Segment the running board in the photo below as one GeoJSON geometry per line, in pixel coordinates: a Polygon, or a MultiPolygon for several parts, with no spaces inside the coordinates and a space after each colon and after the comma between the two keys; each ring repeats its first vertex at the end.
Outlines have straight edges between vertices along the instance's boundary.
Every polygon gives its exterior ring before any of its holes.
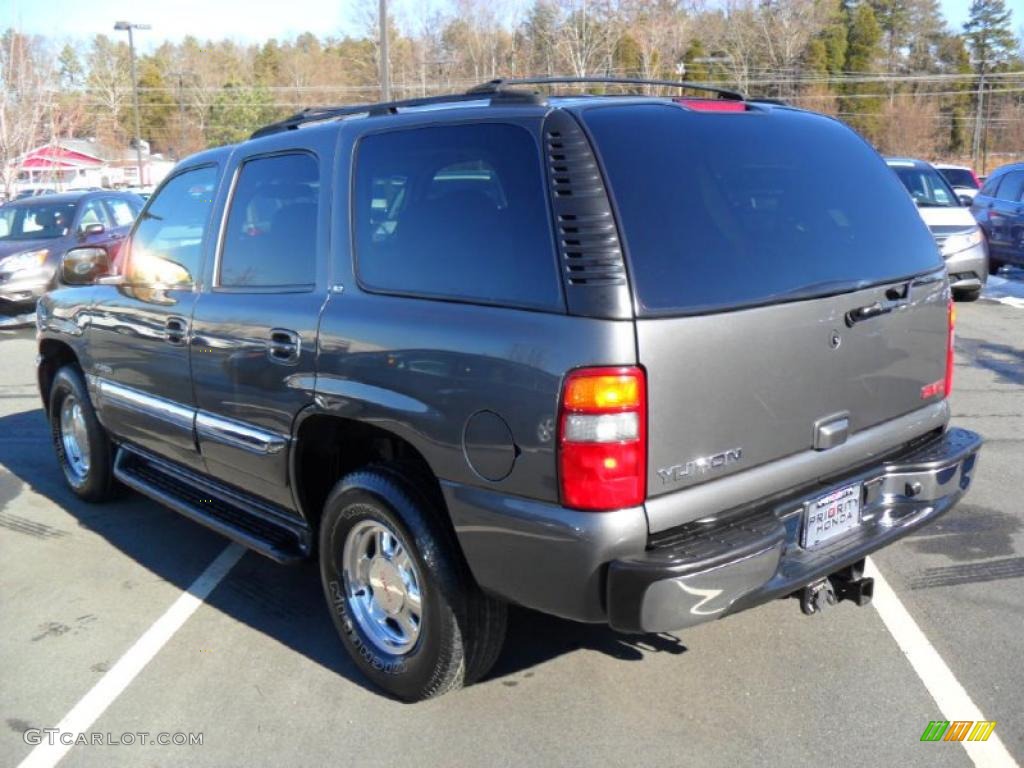
{"type": "Polygon", "coordinates": [[[239,543],[280,563],[291,564],[306,558],[312,550],[312,537],[308,526],[283,509],[240,490],[226,486],[207,477],[133,447],[122,444],[118,449],[114,470],[115,477],[126,486],[239,543]]]}

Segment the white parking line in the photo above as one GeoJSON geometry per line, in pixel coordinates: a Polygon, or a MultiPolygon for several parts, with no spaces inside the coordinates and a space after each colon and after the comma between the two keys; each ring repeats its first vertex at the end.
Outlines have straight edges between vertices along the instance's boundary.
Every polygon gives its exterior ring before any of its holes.
{"type": "MultiPolygon", "coordinates": [[[[87,731],[184,624],[247,551],[241,545],[232,543],[219,555],[172,605],[135,643],[55,727],[61,733],[79,734],[87,731]]],[[[58,738],[53,745],[45,741],[34,748],[20,764],[19,768],[50,768],[56,765],[74,744],[64,745],[58,738]]]]}
{"type": "MultiPolygon", "coordinates": [[[[911,616],[871,559],[869,557],[865,573],[875,579],[873,603],[885,625],[937,704],[943,719],[951,721],[962,720],[983,721],[987,720],[911,616]]],[[[960,741],[975,766],[1007,768],[1018,765],[997,734],[993,733],[986,742],[960,741]]],[[[919,724],[923,732],[926,722],[919,724]]]]}

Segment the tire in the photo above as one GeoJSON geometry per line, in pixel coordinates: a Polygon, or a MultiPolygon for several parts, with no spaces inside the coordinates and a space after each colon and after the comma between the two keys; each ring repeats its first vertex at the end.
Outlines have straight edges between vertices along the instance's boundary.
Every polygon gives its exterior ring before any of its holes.
{"type": "Polygon", "coordinates": [[[990,255],[988,261],[988,270],[990,275],[996,275],[1000,268],[1005,264],[1002,260],[995,258],[990,255]]]}
{"type": "Polygon", "coordinates": [[[68,486],[79,498],[91,502],[105,501],[116,495],[116,483],[113,476],[113,445],[97,418],[81,372],[76,366],[66,365],[58,370],[51,385],[48,414],[55,451],[68,486]]]}
{"type": "Polygon", "coordinates": [[[976,289],[958,290],[954,290],[953,294],[955,301],[968,302],[972,302],[977,300],[981,294],[981,288],[974,288],[976,289]]]}
{"type": "Polygon", "coordinates": [[[433,698],[479,680],[490,670],[500,653],[506,630],[507,606],[485,595],[474,581],[453,537],[431,495],[397,469],[387,466],[374,466],[350,474],[337,483],[325,504],[319,539],[321,577],[329,611],[348,653],[362,673],[386,693],[408,702],[433,698]],[[395,541],[379,538],[380,530],[384,528],[395,541]]]}

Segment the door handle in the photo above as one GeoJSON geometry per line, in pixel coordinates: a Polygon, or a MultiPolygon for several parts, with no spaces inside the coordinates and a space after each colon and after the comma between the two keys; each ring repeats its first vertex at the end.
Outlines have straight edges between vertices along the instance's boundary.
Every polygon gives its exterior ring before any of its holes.
{"type": "Polygon", "coordinates": [[[164,328],[165,340],[169,343],[175,345],[182,345],[185,343],[188,330],[188,322],[186,318],[175,316],[171,316],[166,319],[164,328]]]}
{"type": "Polygon", "coordinates": [[[267,354],[270,361],[284,364],[293,364],[297,362],[301,353],[301,337],[297,332],[286,329],[275,328],[270,330],[270,339],[267,345],[267,354]]]}
{"type": "Polygon", "coordinates": [[[896,311],[904,309],[909,306],[909,302],[905,300],[891,300],[883,302],[875,302],[874,304],[854,309],[847,312],[845,318],[847,326],[852,328],[856,323],[896,311]]]}

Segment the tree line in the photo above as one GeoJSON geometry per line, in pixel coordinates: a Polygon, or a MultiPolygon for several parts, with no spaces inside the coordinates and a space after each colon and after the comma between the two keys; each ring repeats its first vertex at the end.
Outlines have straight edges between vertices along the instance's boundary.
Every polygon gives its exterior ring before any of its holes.
{"type": "MultiPolygon", "coordinates": [[[[972,150],[999,158],[1024,152],[1024,50],[1005,0],[972,0],[967,23],[955,30],[943,16],[937,0],[538,0],[513,16],[500,0],[456,0],[448,13],[416,11],[410,2],[388,18],[389,60],[394,99],[458,91],[492,78],[534,75],[611,76],[708,82],[839,116],[884,152],[935,158],[971,157],[972,150]]],[[[369,102],[379,99],[380,52],[375,0],[362,0],[362,34],[334,37],[303,33],[293,39],[244,44],[187,37],[179,42],[165,42],[138,58],[137,75],[142,136],[155,152],[178,158],[202,148],[242,140],[256,127],[311,105],[369,102]]],[[[92,137],[109,146],[125,146],[133,134],[131,72],[126,41],[102,34],[85,43],[65,43],[8,30],[0,43],[0,173],[25,150],[58,136],[92,137]]]]}

